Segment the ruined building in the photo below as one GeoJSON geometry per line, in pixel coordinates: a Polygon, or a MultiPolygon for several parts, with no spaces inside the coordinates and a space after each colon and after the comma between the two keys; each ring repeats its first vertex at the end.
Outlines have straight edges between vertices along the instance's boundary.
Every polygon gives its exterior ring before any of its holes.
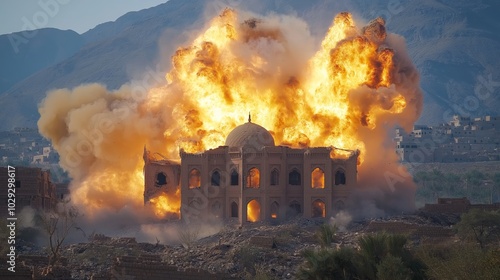
{"type": "Polygon", "coordinates": [[[224,146],[193,154],[180,150],[180,164],[151,154],[145,149],[144,157],[145,165],[144,169],[145,183],[144,199],[145,204],[160,193],[172,194],[180,190],[181,202],[181,219],[186,219],[193,215],[198,216],[206,213],[225,219],[236,219],[240,222],[280,219],[292,215],[301,214],[305,217],[329,217],[345,207],[352,187],[356,184],[358,151],[348,151],[349,155],[341,158],[332,158],[331,154],[335,147],[320,147],[296,149],[285,146],[276,146],[272,135],[264,128],[251,122],[250,117],[248,122],[235,128],[228,135],[224,146]]]}
{"type": "MultiPolygon", "coordinates": [[[[39,168],[23,167],[15,167],[15,207],[17,214],[26,206],[30,206],[35,209],[49,211],[55,210],[58,202],[59,201],[56,192],[56,186],[51,180],[49,171],[43,170],[39,168]]],[[[8,202],[7,191],[6,188],[0,195],[0,197],[5,203],[0,204],[0,215],[7,215],[8,202]]],[[[8,167],[0,167],[0,180],[3,182],[8,182],[8,167]]]]}

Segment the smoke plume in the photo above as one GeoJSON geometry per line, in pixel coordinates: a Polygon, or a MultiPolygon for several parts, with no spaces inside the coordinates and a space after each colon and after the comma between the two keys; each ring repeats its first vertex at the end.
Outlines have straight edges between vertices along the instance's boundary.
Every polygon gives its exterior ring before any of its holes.
{"type": "MultiPolygon", "coordinates": [[[[245,122],[247,112],[252,112],[252,120],[268,129],[273,135],[277,144],[285,144],[295,147],[318,146],[330,146],[361,151],[359,166],[359,197],[376,201],[377,209],[396,211],[411,209],[414,186],[406,172],[398,166],[393,144],[388,139],[388,134],[395,125],[410,128],[421,112],[422,96],[419,86],[419,76],[406,51],[403,37],[386,32],[384,20],[377,18],[364,27],[357,26],[349,12],[337,15],[319,47],[315,45],[316,39],[311,35],[307,24],[299,18],[283,15],[260,16],[226,9],[209,23],[189,45],[179,48],[172,57],[172,68],[165,76],[164,84],[147,89],[133,82],[113,92],[98,84],[82,85],[73,89],[60,89],[49,92],[39,109],[41,117],[38,123],[40,132],[51,141],[61,157],[61,166],[72,176],[71,197],[73,202],[84,209],[88,218],[98,217],[103,213],[125,211],[140,217],[155,218],[143,207],[143,191],[144,185],[142,156],[144,147],[173,159],[179,158],[179,148],[189,152],[197,152],[223,145],[225,138],[234,127],[245,122]],[[387,175],[396,174],[399,179],[388,182],[387,175]]],[[[169,197],[170,201],[178,203],[178,197],[169,197]]],[[[363,207],[363,203],[352,204],[359,209],[363,207]]]]}

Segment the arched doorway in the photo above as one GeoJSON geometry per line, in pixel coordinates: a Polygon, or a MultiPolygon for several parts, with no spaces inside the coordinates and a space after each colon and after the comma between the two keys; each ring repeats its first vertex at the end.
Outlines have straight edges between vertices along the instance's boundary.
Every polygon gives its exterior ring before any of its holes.
{"type": "Polygon", "coordinates": [[[279,206],[278,202],[274,201],[271,205],[270,211],[271,213],[271,218],[273,219],[277,219],[279,214],[279,206]]]}
{"type": "Polygon", "coordinates": [[[222,213],[222,204],[218,201],[216,201],[212,204],[211,209],[211,214],[215,216],[216,217],[220,217],[222,213]]]}
{"type": "Polygon", "coordinates": [[[247,207],[247,221],[251,222],[255,222],[260,221],[260,203],[256,200],[255,199],[248,202],[247,207]]]}
{"type": "Polygon", "coordinates": [[[335,211],[339,212],[344,210],[345,208],[345,204],[342,200],[338,200],[338,202],[337,200],[334,206],[335,211]]]}
{"type": "Polygon", "coordinates": [[[326,215],[326,209],[325,204],[322,200],[318,199],[312,202],[312,217],[314,218],[321,217],[325,217],[326,215]]]}
{"type": "Polygon", "coordinates": [[[287,212],[287,216],[290,217],[294,217],[302,213],[301,206],[298,201],[293,200],[289,205],[287,212]]]}

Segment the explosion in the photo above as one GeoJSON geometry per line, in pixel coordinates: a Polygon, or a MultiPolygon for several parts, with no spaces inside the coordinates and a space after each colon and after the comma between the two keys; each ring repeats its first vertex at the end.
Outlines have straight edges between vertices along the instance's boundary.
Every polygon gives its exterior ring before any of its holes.
{"type": "MultiPolygon", "coordinates": [[[[126,206],[143,209],[143,195],[142,152],[144,146],[171,159],[179,159],[179,149],[192,153],[224,145],[225,138],[233,128],[245,122],[246,113],[251,111],[254,121],[269,130],[278,144],[296,147],[331,146],[360,151],[360,177],[379,173],[369,171],[381,158],[396,163],[395,153],[386,145],[387,131],[396,124],[409,129],[420,114],[422,99],[417,71],[408,58],[402,37],[386,33],[384,20],[379,17],[360,29],[349,13],[342,13],[336,16],[317,53],[312,51],[314,44],[307,25],[302,20],[288,16],[272,16],[264,17],[244,16],[227,8],[188,46],[177,50],[172,58],[172,69],[166,75],[166,84],[149,90],[146,96],[138,98],[128,84],[110,94],[102,85],[84,85],[71,90],[63,89],[50,92],[40,107],[39,131],[49,139],[61,156],[61,166],[67,170],[73,179],[71,193],[73,202],[83,207],[90,216],[104,208],[120,209],[126,206]]],[[[151,201],[156,217],[163,217],[179,211],[179,192],[169,197],[163,195],[151,201]]],[[[312,183],[318,187],[324,187],[324,177],[319,173],[312,183]]],[[[332,157],[343,156],[341,150],[332,148],[332,157]]]]}

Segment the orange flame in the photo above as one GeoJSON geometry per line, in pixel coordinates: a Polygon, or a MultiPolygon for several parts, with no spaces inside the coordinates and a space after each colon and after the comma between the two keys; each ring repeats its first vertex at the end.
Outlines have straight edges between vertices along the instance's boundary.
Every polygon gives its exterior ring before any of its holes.
{"type": "Polygon", "coordinates": [[[251,168],[248,173],[247,176],[246,188],[247,187],[252,188],[258,188],[260,185],[260,171],[256,168],[251,168]]]}
{"type": "MultiPolygon", "coordinates": [[[[78,182],[71,193],[77,203],[95,210],[107,206],[117,209],[126,205],[142,206],[143,177],[141,159],[131,154],[139,155],[145,143],[151,149],[173,159],[179,157],[179,147],[190,153],[198,152],[223,145],[226,137],[233,128],[245,122],[245,112],[252,112],[253,120],[272,132],[276,143],[295,147],[330,146],[361,151],[360,164],[368,157],[366,131],[383,124],[390,118],[396,123],[412,124],[419,116],[421,99],[416,71],[406,57],[399,59],[395,41],[400,39],[386,35],[384,20],[377,19],[360,29],[349,13],[341,13],[335,18],[318,51],[312,56],[304,52],[302,44],[310,38],[307,26],[303,21],[289,17],[274,17],[261,19],[241,19],[235,11],[226,9],[188,46],[177,50],[172,59],[172,70],[166,74],[167,85],[150,89],[145,99],[134,103],[130,89],[125,86],[115,94],[108,94],[103,86],[90,85],[91,94],[85,93],[85,87],[76,88],[73,93],[63,90],[49,95],[41,109],[40,130],[47,137],[52,139],[62,158],[66,158],[66,146],[77,150],[81,131],[92,131],[96,118],[102,114],[111,132],[104,133],[102,141],[95,141],[93,153],[76,168],[62,164],[78,182]],[[82,113],[78,119],[79,110],[88,112],[87,117],[82,113]]],[[[179,193],[155,197],[151,202],[157,216],[172,212],[179,213],[179,193]]],[[[260,208],[247,205],[250,220],[258,220],[260,208]]],[[[332,149],[332,157],[343,157],[341,150],[332,149]]],[[[324,180],[313,177],[313,185],[324,185],[324,180]]],[[[193,187],[200,185],[193,181],[193,187]]],[[[402,55],[407,56],[403,48],[402,55]]]]}
{"type": "Polygon", "coordinates": [[[324,172],[319,168],[315,168],[311,174],[311,186],[314,188],[323,188],[325,187],[325,183],[324,172]]]}
{"type": "MultiPolygon", "coordinates": [[[[178,121],[170,125],[165,132],[165,136],[187,152],[197,152],[223,145],[225,138],[232,129],[245,121],[242,112],[253,112],[255,121],[272,132],[277,143],[298,147],[311,146],[332,146],[361,151],[363,156],[365,151],[364,143],[357,134],[358,127],[375,128],[378,116],[384,114],[401,114],[406,106],[406,93],[397,87],[394,60],[395,52],[383,46],[386,34],[383,20],[377,19],[364,29],[358,29],[350,14],[342,13],[337,16],[322,43],[321,48],[309,61],[303,69],[286,70],[278,67],[293,58],[287,40],[288,34],[282,29],[274,28],[259,20],[240,21],[233,10],[225,10],[221,15],[213,20],[209,28],[196,39],[191,46],[178,50],[173,57],[173,69],[166,76],[170,86],[151,91],[151,96],[146,103],[149,110],[160,111],[166,105],[154,96],[163,95],[168,100],[178,94],[183,95],[177,104],[170,104],[172,118],[178,121]],[[171,135],[179,136],[174,139],[171,135]]],[[[171,157],[177,157],[177,150],[169,149],[171,157]]]]}
{"type": "Polygon", "coordinates": [[[154,214],[159,218],[177,218],[180,211],[180,192],[179,188],[174,195],[169,196],[166,194],[162,193],[158,196],[153,198],[149,201],[153,209],[154,214]]]}
{"type": "Polygon", "coordinates": [[[251,200],[247,205],[247,221],[251,222],[255,222],[260,221],[260,204],[255,200],[251,200]]]}

